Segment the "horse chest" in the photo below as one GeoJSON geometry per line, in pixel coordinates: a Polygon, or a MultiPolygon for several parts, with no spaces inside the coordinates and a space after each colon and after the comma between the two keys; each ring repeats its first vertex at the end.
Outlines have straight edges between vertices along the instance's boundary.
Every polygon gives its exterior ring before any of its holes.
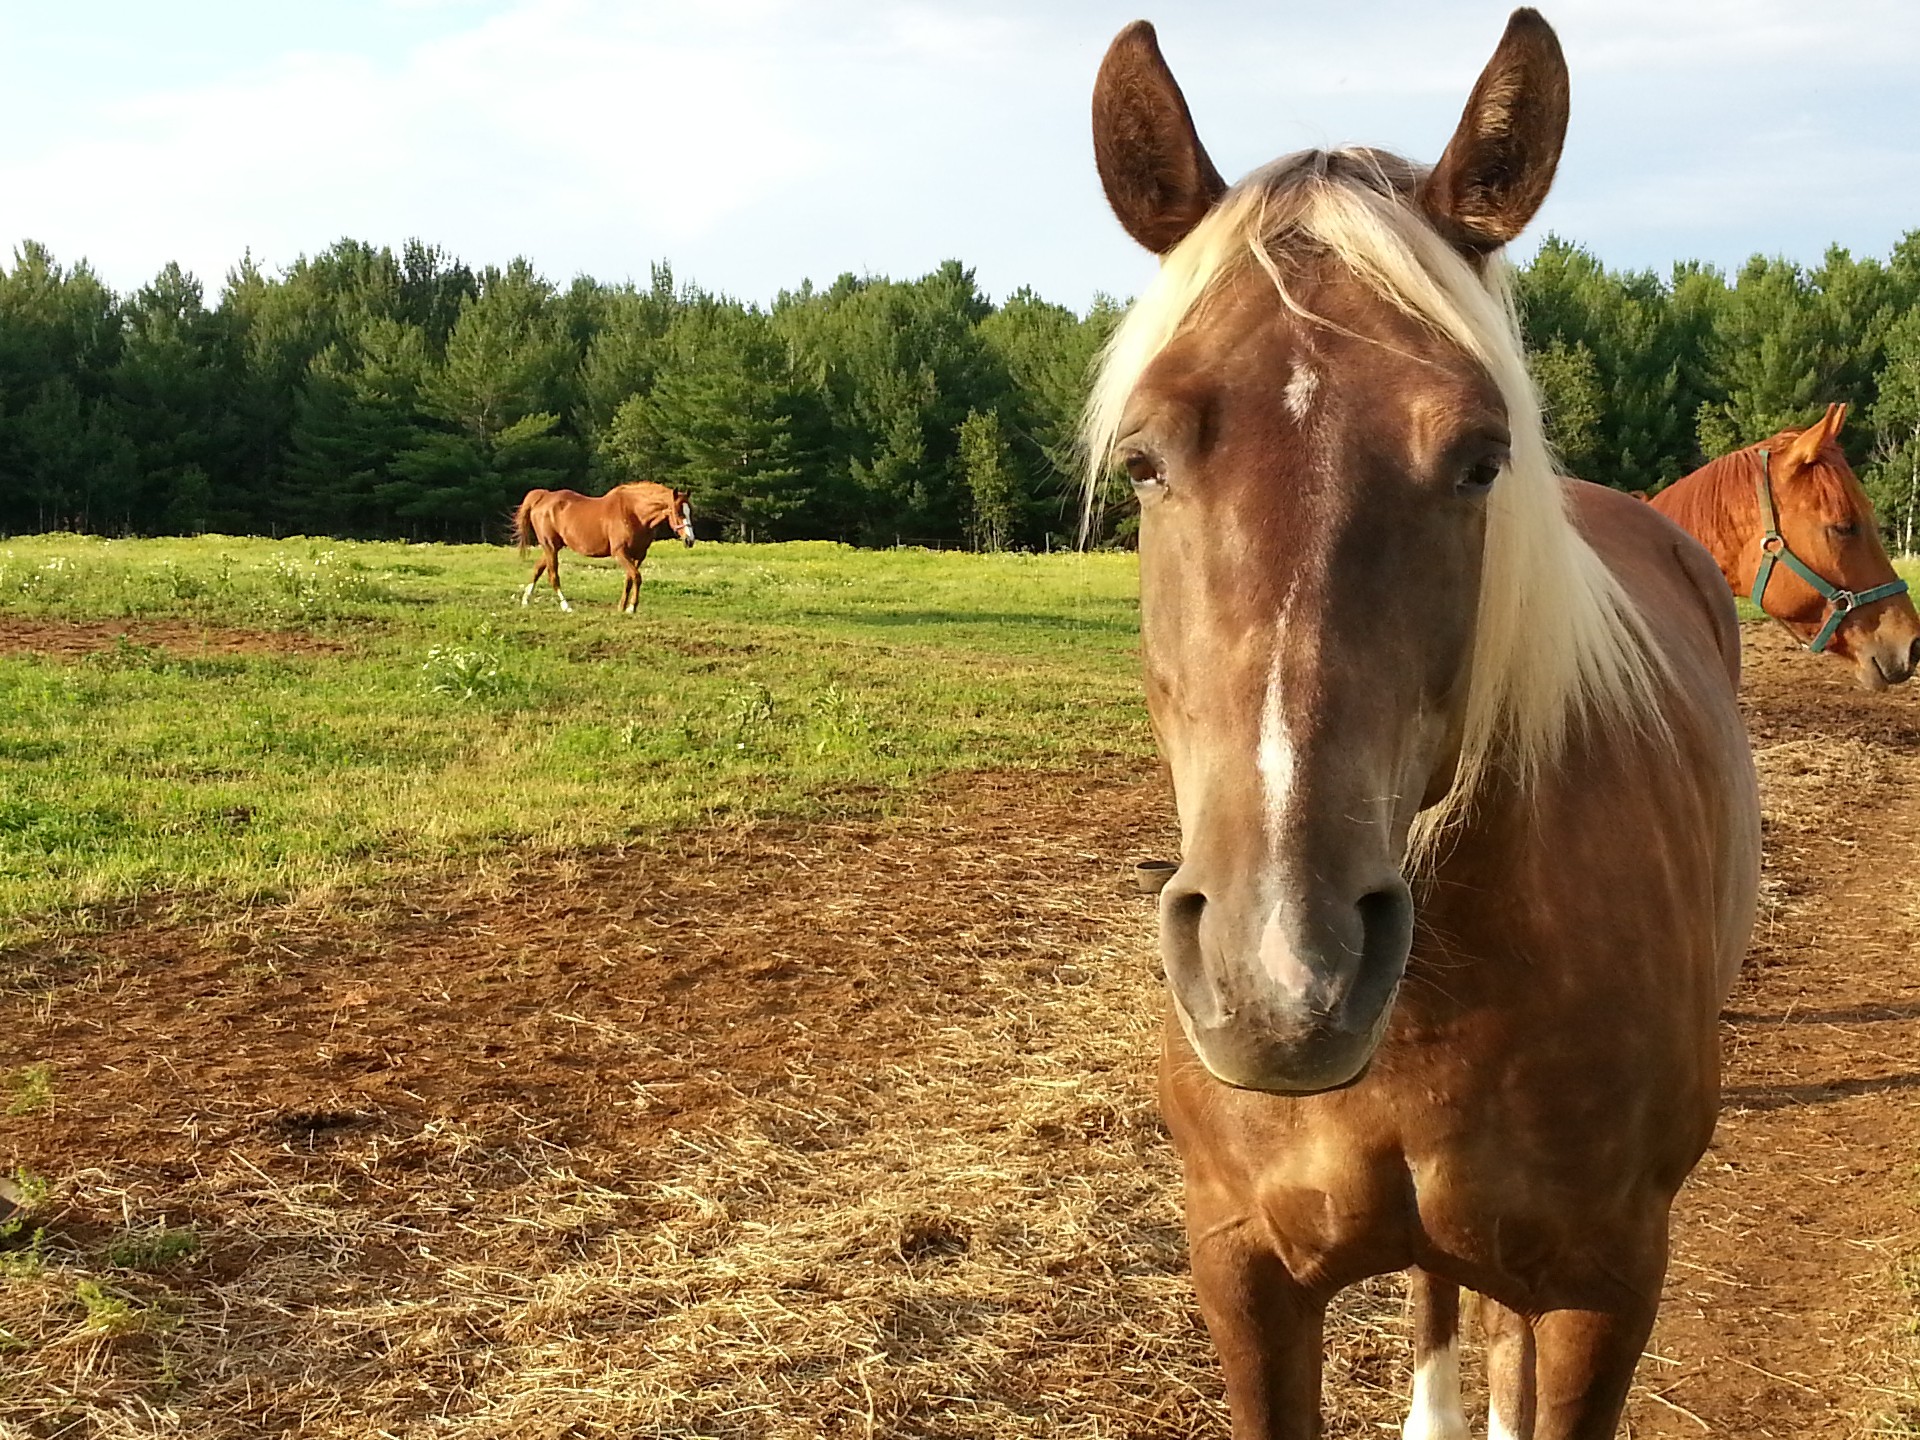
{"type": "Polygon", "coordinates": [[[1650,1164],[1649,1131],[1669,1130],[1675,1117],[1570,1110],[1533,1085],[1452,1087],[1433,1074],[1416,1083],[1387,1063],[1353,1088],[1325,1095],[1291,1098],[1230,1090],[1209,1081],[1175,1055],[1164,1080],[1163,1099],[1171,1132],[1185,1162],[1190,1199],[1202,1214],[1240,1217],[1258,1224],[1297,1279],[1331,1289],[1370,1275],[1418,1264],[1488,1292],[1523,1298],[1547,1293],[1555,1286],[1604,1287],[1607,1277],[1589,1270],[1586,1257],[1634,1247],[1647,1203],[1698,1154],[1691,1138],[1669,1164],[1650,1164]]]}

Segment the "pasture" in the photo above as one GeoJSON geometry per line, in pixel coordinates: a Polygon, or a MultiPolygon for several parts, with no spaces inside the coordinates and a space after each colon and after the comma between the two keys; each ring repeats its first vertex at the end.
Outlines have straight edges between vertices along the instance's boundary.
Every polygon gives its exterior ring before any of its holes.
{"type": "MultiPolygon", "coordinates": [[[[0,1152],[15,1210],[0,1250],[0,1435],[118,1437],[1174,1437],[1224,1434],[1217,1371],[1191,1303],[1171,1157],[1152,1099],[1159,1007],[1151,905],[1122,884],[1124,867],[1175,845],[1140,703],[1128,557],[982,557],[805,546],[656,548],[636,618],[615,614],[619,569],[568,558],[573,616],[517,604],[527,568],[502,549],[243,540],[112,542],[56,536],[0,544],[0,1152]]],[[[1634,1436],[1920,1434],[1915,1148],[1920,1126],[1920,719],[1906,690],[1877,697],[1750,624],[1746,700],[1768,810],[1766,902],[1746,976],[1726,1016],[1727,1101],[1717,1141],[1682,1197],[1666,1306],[1629,1409],[1634,1436]]],[[[1348,1295],[1329,1336],[1333,1435],[1395,1434],[1406,1388],[1403,1304],[1390,1281],[1348,1295]]]]}
{"type": "Polygon", "coordinates": [[[940,774],[1007,767],[1068,770],[1089,756],[1148,753],[1132,657],[1132,570],[1125,558],[861,554],[833,545],[703,546],[651,561],[641,616],[615,613],[621,573],[612,562],[566,561],[578,612],[561,616],[549,594],[518,604],[528,565],[497,548],[214,539],[126,543],[61,535],[0,544],[0,925],[27,927],[143,902],[283,900],[314,905],[400,876],[510,864],[683,828],[873,808],[940,774]]]}

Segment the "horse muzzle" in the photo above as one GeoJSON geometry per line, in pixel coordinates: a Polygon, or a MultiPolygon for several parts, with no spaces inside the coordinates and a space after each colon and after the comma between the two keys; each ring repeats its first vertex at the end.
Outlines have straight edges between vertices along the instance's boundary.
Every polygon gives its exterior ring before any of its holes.
{"type": "Polygon", "coordinates": [[[1161,950],[1167,981],[1184,1031],[1198,1058],[1217,1079],[1240,1088],[1299,1095],[1337,1089],[1362,1077],[1384,1034],[1412,946],[1412,904],[1406,885],[1396,877],[1347,904],[1274,904],[1260,921],[1252,925],[1176,877],[1162,898],[1161,950]]]}
{"type": "Polygon", "coordinates": [[[1871,691],[1878,691],[1907,681],[1920,666],[1920,637],[1903,644],[1897,643],[1881,644],[1877,637],[1856,658],[1856,672],[1862,686],[1871,691]]]}

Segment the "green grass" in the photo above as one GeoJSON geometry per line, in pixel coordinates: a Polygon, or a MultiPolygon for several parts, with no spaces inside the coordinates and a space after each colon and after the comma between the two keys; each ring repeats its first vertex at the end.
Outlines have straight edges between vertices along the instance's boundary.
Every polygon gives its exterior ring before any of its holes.
{"type": "Polygon", "coordinates": [[[568,557],[564,579],[576,613],[561,615],[548,594],[522,609],[518,592],[528,570],[505,548],[243,539],[112,541],[58,534],[0,542],[0,636],[27,623],[165,621],[311,637],[342,649],[196,650],[129,637],[82,657],[0,653],[0,945],[96,920],[130,903],[159,898],[212,906],[345,896],[411,873],[613,844],[699,823],[880,805],[938,775],[996,767],[1069,768],[1096,754],[1150,755],[1137,674],[1133,559],[1120,555],[1038,557],[856,551],[833,545],[655,547],[638,617],[618,615],[619,569],[568,557]]]}
{"type": "Polygon", "coordinates": [[[122,1269],[149,1270],[163,1269],[197,1253],[200,1248],[199,1235],[189,1228],[160,1228],[148,1230],[128,1230],[109,1243],[105,1250],[105,1258],[110,1265],[122,1269]]]}
{"type": "Polygon", "coordinates": [[[47,1062],[38,1062],[20,1068],[0,1077],[0,1095],[6,1096],[5,1115],[39,1114],[51,1109],[54,1095],[53,1066],[47,1062]]]}

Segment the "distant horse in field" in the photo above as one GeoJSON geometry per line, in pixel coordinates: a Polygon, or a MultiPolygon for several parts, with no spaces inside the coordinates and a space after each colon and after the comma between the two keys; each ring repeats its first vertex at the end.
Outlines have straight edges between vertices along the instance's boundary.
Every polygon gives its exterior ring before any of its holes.
{"type": "Polygon", "coordinates": [[[1864,687],[1875,691],[1906,680],[1920,662],[1920,616],[1885,553],[1872,505],[1835,440],[1848,407],[1833,403],[1820,421],[1802,431],[1785,430],[1767,440],[1716,459],[1652,497],[1651,504],[1707,546],[1732,590],[1781,623],[1809,652],[1830,653],[1851,663],[1864,687]]]}
{"type": "Polygon", "coordinates": [[[1526,8],[1516,12],[1434,169],[1367,148],[1293,154],[1227,187],[1209,159],[1149,24],[1135,23],[1107,51],[1093,101],[1095,155],[1111,208],[1161,265],[1107,346],[1084,436],[1100,467],[1123,462],[1139,500],[1140,623],[1147,701],[1182,823],[1182,862],[1160,897],[1160,951],[1170,993],[1161,1072],[1161,1103],[1183,1163],[1193,1280],[1223,1367],[1238,1440],[1312,1440],[1320,1431],[1323,1312],[1333,1294],[1364,1277],[1410,1267],[1417,1315],[1409,1440],[1465,1440],[1456,1323],[1460,1286],[1486,1296],[1493,1436],[1591,1440],[1614,1435],[1662,1293],[1671,1200],[1712,1136],[1719,1102],[1718,1014],[1748,944],[1758,882],[1759,806],[1736,696],[1740,649],[1733,604],[1708,554],[1649,505],[1554,473],[1500,255],[1548,193],[1567,124],[1568,74],[1553,30],[1526,8]]]}
{"type": "Polygon", "coordinates": [[[637,611],[641,582],[641,566],[652,543],[664,533],[676,534],[690,549],[696,541],[688,494],[651,481],[622,484],[601,497],[588,497],[571,490],[533,489],[522,501],[514,516],[515,537],[523,560],[531,539],[538,542],[543,556],[523,592],[522,603],[527,605],[542,574],[548,576],[563,611],[571,611],[559,581],[559,553],[566,548],[586,557],[618,557],[626,573],[620,607],[625,614],[637,611]]]}

